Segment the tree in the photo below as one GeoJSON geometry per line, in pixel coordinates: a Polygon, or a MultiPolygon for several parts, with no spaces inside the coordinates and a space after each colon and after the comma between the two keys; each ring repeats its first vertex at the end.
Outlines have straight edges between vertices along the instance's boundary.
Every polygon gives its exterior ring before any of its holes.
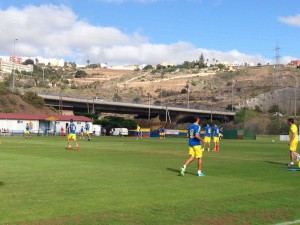
{"type": "Polygon", "coordinates": [[[103,126],[103,127],[110,128],[125,128],[132,129],[136,127],[136,122],[133,120],[129,119],[125,119],[122,117],[112,116],[108,116],[103,119],[99,120],[95,120],[95,124],[99,124],[103,126]]]}
{"type": "Polygon", "coordinates": [[[258,112],[262,112],[261,108],[257,105],[255,105],[255,111],[258,112]]]}
{"type": "Polygon", "coordinates": [[[143,70],[145,71],[151,69],[153,69],[153,66],[152,65],[148,65],[144,67],[143,70]]]}
{"type": "Polygon", "coordinates": [[[224,109],[229,110],[232,111],[230,110],[236,111],[236,109],[232,104],[228,104],[230,105],[226,105],[228,106],[224,109]]]}
{"type": "Polygon", "coordinates": [[[26,59],[23,63],[23,65],[34,65],[34,61],[31,59],[26,59]]]}
{"type": "Polygon", "coordinates": [[[160,106],[161,105],[161,101],[159,100],[155,100],[154,103],[154,105],[160,106]]]}
{"type": "Polygon", "coordinates": [[[220,63],[216,65],[218,66],[217,67],[221,70],[225,68],[225,65],[221,63],[220,63]]]}
{"type": "Polygon", "coordinates": [[[75,74],[75,78],[79,78],[86,77],[87,76],[86,72],[82,70],[78,70],[75,74]]]}
{"type": "Polygon", "coordinates": [[[91,64],[90,63],[89,68],[95,69],[96,68],[100,68],[99,65],[100,64],[91,64]]]}
{"type": "Polygon", "coordinates": [[[161,70],[167,68],[165,66],[158,64],[156,67],[157,70],[161,70]]]}
{"type": "Polygon", "coordinates": [[[244,108],[237,112],[235,116],[234,115],[234,119],[235,123],[242,123],[258,115],[260,113],[253,110],[246,108],[244,108]]]}
{"type": "Polygon", "coordinates": [[[280,110],[279,106],[280,105],[274,104],[272,105],[271,105],[268,111],[269,113],[273,113],[281,111],[280,110]]]}
{"type": "Polygon", "coordinates": [[[26,92],[22,97],[23,100],[32,105],[38,108],[43,108],[45,106],[45,102],[43,98],[37,95],[36,93],[29,91],[30,92],[26,92]]]}
{"type": "Polygon", "coordinates": [[[205,66],[205,62],[203,53],[201,53],[198,63],[199,68],[204,68],[205,66]]]}
{"type": "Polygon", "coordinates": [[[90,62],[89,58],[87,61],[88,67],[90,63],[90,62]]]}
{"type": "Polygon", "coordinates": [[[270,117],[270,122],[267,129],[268,129],[269,134],[276,135],[282,134],[286,134],[286,133],[289,129],[288,125],[285,120],[279,117],[272,117],[271,119],[270,117]]]}
{"type": "Polygon", "coordinates": [[[0,95],[5,95],[9,93],[9,90],[6,88],[5,83],[1,82],[0,85],[0,95]]]}
{"type": "Polygon", "coordinates": [[[185,94],[189,91],[185,88],[183,89],[182,89],[180,93],[183,94],[185,94]]]}
{"type": "Polygon", "coordinates": [[[134,97],[132,101],[134,103],[139,103],[141,101],[140,97],[134,97]]]}
{"type": "Polygon", "coordinates": [[[113,101],[116,102],[121,102],[122,101],[122,97],[117,93],[115,93],[113,97],[113,101]]]}

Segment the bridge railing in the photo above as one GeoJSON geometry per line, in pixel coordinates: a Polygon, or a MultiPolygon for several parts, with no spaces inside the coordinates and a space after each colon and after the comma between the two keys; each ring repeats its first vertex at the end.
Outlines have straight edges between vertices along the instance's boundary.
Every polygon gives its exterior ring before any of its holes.
{"type": "MultiPolygon", "coordinates": [[[[110,103],[119,102],[129,104],[142,105],[146,106],[150,105],[151,106],[170,107],[178,108],[187,109],[187,106],[180,104],[156,104],[153,102],[135,102],[123,100],[123,99],[119,101],[116,101],[109,99],[102,98],[101,101],[97,100],[94,100],[94,97],[84,96],[78,95],[64,94],[62,93],[60,94],[48,91],[37,91],[36,93],[39,95],[46,95],[59,97],[64,98],[71,98],[89,101],[91,101],[95,103],[99,102],[106,102],[110,103]]],[[[189,109],[194,110],[202,110],[218,112],[235,112],[235,111],[223,109],[222,108],[214,107],[198,106],[190,105],[189,109]]]]}

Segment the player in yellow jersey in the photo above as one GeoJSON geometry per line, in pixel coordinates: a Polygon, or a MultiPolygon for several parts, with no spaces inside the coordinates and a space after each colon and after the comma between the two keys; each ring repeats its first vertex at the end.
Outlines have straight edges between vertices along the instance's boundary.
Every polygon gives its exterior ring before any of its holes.
{"type": "Polygon", "coordinates": [[[142,138],[141,133],[141,128],[137,123],[136,134],[136,140],[141,139],[142,138]]]}
{"type": "Polygon", "coordinates": [[[77,151],[79,150],[79,146],[77,141],[76,138],[76,126],[73,120],[74,119],[71,119],[67,129],[68,131],[68,135],[67,139],[68,143],[68,150],[71,150],[70,140],[73,140],[76,145],[76,149],[77,151]]]}
{"type": "Polygon", "coordinates": [[[298,166],[300,167],[300,156],[297,152],[298,138],[298,129],[296,125],[294,124],[294,120],[293,118],[289,118],[288,121],[289,127],[290,125],[289,134],[289,139],[290,139],[288,143],[289,147],[290,155],[290,164],[289,162],[288,166],[294,166],[294,163],[295,157],[298,162],[298,166]]]}
{"type": "Polygon", "coordinates": [[[30,127],[29,123],[26,123],[25,132],[25,137],[27,138],[31,138],[30,127]]]}

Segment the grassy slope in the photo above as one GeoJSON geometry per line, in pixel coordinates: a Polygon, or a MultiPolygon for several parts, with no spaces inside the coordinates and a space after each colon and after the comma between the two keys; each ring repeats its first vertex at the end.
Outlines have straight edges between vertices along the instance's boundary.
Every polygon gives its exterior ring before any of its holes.
{"type": "Polygon", "coordinates": [[[65,137],[37,137],[29,140],[19,137],[7,137],[1,139],[0,152],[0,224],[268,224],[300,218],[300,199],[296,197],[300,181],[300,172],[285,171],[288,160],[287,144],[267,140],[255,141],[242,141],[222,140],[221,153],[205,152],[203,172],[208,176],[196,178],[196,163],[194,162],[189,166],[185,177],[178,177],[178,170],[187,157],[186,139],[168,139],[164,140],[144,139],[138,142],[133,138],[105,137],[95,137],[92,142],[82,141],[80,151],[67,151],[65,137]]]}

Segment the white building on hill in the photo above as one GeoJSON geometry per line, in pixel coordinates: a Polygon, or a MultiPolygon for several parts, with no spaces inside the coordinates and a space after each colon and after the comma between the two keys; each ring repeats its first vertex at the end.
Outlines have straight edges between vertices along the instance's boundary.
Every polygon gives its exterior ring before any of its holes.
{"type": "Polygon", "coordinates": [[[12,70],[24,71],[29,72],[33,72],[33,65],[25,65],[17,63],[4,61],[0,60],[0,70],[4,72],[11,73],[14,71],[12,70]]]}

